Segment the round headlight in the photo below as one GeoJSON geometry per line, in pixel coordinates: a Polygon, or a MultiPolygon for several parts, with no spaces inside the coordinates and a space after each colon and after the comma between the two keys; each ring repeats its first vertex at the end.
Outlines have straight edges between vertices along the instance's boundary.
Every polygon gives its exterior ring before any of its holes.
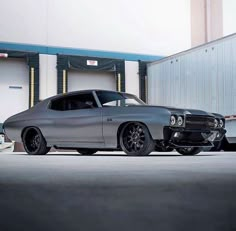
{"type": "Polygon", "coordinates": [[[217,119],[215,119],[214,122],[214,127],[217,128],[219,123],[217,119]]]}
{"type": "Polygon", "coordinates": [[[224,126],[224,122],[221,118],[219,122],[219,127],[223,128],[222,127],[224,126]]]}
{"type": "Polygon", "coordinates": [[[176,124],[176,118],[173,114],[170,118],[170,125],[173,126],[176,124]]]}
{"type": "Polygon", "coordinates": [[[182,126],[184,122],[183,117],[182,116],[178,116],[177,121],[178,126],[182,126]]]}

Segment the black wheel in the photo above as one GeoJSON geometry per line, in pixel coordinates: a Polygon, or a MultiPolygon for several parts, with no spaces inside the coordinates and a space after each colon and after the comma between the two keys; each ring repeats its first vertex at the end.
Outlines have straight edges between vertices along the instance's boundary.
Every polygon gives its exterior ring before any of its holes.
{"type": "Polygon", "coordinates": [[[82,149],[77,149],[78,153],[80,153],[82,155],[92,155],[96,153],[98,151],[94,149],[90,149],[80,148],[82,149]]]}
{"type": "Polygon", "coordinates": [[[146,126],[140,123],[136,122],[134,123],[130,123],[123,127],[121,131],[119,139],[120,139],[120,145],[123,151],[128,155],[140,156],[144,156],[148,155],[153,151],[155,146],[149,131],[146,126]]]}
{"type": "Polygon", "coordinates": [[[27,128],[24,132],[22,138],[24,147],[26,152],[31,155],[44,155],[48,153],[50,149],[50,147],[47,147],[47,144],[45,139],[42,134],[38,128],[27,128]]]}
{"type": "Polygon", "coordinates": [[[179,153],[183,155],[194,155],[199,154],[202,150],[202,148],[196,147],[188,147],[184,148],[176,148],[176,151],[179,153]]]}
{"type": "Polygon", "coordinates": [[[215,151],[215,152],[223,150],[222,149],[222,141],[217,141],[213,143],[215,145],[209,150],[211,151],[215,151]]]}

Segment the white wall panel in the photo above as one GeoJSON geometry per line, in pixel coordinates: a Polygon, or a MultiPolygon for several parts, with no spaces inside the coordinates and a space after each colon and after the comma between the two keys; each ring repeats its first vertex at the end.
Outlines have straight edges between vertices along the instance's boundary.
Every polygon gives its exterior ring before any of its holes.
{"type": "Polygon", "coordinates": [[[234,0],[223,0],[223,31],[225,36],[234,33],[236,33],[236,26],[235,22],[236,16],[235,11],[236,13],[236,1],[234,0]]]}
{"type": "Polygon", "coordinates": [[[28,109],[29,105],[29,73],[27,63],[22,59],[0,59],[0,123],[4,122],[7,118],[15,114],[28,109]]]}
{"type": "Polygon", "coordinates": [[[56,67],[57,63],[57,57],[54,55],[44,55],[40,54],[40,100],[42,100],[49,97],[57,94],[57,71],[56,67]]]}
{"type": "Polygon", "coordinates": [[[0,30],[0,41],[13,42],[25,43],[36,44],[47,44],[48,32],[48,11],[47,0],[41,0],[36,2],[31,0],[23,0],[19,1],[15,0],[1,0],[0,3],[1,7],[1,11],[0,30]]]}
{"type": "Polygon", "coordinates": [[[126,86],[126,92],[131,93],[139,97],[139,73],[138,75],[139,66],[138,62],[126,61],[125,62],[125,72],[126,78],[125,82],[126,86]]]}
{"type": "Polygon", "coordinates": [[[0,41],[57,46],[112,51],[161,55],[169,54],[186,49],[190,47],[190,0],[141,0],[135,1],[119,0],[118,2],[114,0],[87,1],[77,0],[39,0],[41,1],[23,0],[19,1],[13,0],[1,0],[0,41]]]}
{"type": "Polygon", "coordinates": [[[68,73],[68,92],[80,90],[96,89],[111,90],[116,90],[116,82],[115,73],[113,72],[104,72],[84,71],[80,71],[70,70],[68,73]]]}

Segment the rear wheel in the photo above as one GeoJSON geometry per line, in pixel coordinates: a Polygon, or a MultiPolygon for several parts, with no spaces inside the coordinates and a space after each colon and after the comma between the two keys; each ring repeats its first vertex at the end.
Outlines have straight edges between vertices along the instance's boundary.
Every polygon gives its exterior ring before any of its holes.
{"type": "Polygon", "coordinates": [[[46,154],[50,151],[50,147],[47,147],[47,145],[46,141],[41,132],[38,128],[27,128],[24,132],[22,138],[24,147],[26,152],[31,155],[44,155],[46,154]]]}
{"type": "Polygon", "coordinates": [[[195,155],[199,154],[202,150],[202,148],[198,147],[188,147],[184,148],[176,148],[176,151],[181,154],[184,155],[195,155]]]}
{"type": "Polygon", "coordinates": [[[130,123],[123,127],[120,134],[120,145],[122,149],[127,155],[140,156],[144,156],[148,155],[153,151],[155,146],[149,131],[146,126],[140,123],[136,122],[134,123],[130,123]]]}
{"type": "Polygon", "coordinates": [[[94,149],[90,149],[80,148],[82,149],[77,149],[77,152],[81,154],[82,155],[92,155],[96,153],[98,151],[94,149]]]}

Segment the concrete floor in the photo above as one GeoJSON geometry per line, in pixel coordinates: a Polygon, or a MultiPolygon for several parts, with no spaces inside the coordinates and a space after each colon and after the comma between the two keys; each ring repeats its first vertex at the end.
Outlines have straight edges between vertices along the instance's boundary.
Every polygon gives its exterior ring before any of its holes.
{"type": "Polygon", "coordinates": [[[4,231],[25,230],[49,230],[84,231],[91,230],[112,231],[125,230],[146,231],[153,230],[157,231],[164,230],[197,230],[218,231],[236,230],[236,153],[205,153],[195,156],[181,156],[174,152],[172,153],[155,153],[147,157],[129,157],[121,153],[99,153],[93,156],[81,156],[74,153],[55,153],[44,156],[30,156],[20,153],[0,154],[0,230],[4,231]]]}

